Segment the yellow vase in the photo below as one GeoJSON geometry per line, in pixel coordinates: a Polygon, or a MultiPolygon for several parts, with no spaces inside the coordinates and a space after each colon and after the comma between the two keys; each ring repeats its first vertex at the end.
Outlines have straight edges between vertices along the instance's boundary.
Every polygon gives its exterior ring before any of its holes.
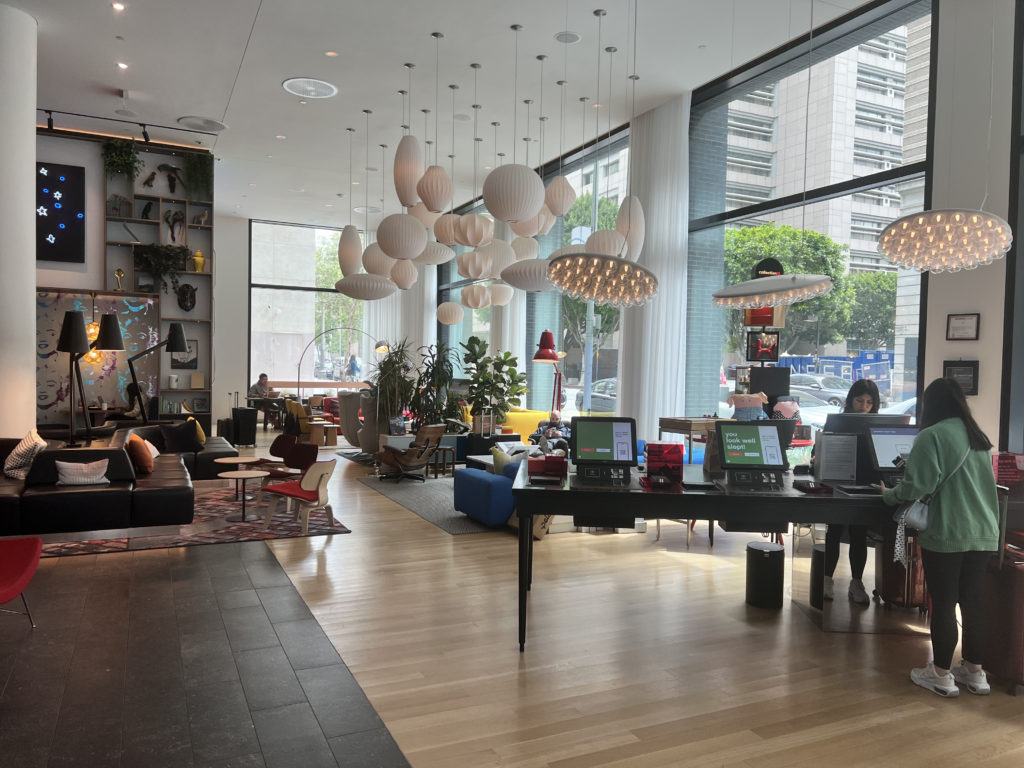
{"type": "Polygon", "coordinates": [[[193,270],[198,273],[202,273],[204,270],[205,262],[205,258],[200,250],[195,250],[193,257],[193,270]]]}

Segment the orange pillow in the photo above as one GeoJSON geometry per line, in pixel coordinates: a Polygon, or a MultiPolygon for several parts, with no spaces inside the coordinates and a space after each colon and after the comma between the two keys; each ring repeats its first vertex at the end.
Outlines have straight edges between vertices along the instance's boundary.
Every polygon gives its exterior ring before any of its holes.
{"type": "Polygon", "coordinates": [[[126,446],[129,457],[137,473],[142,474],[149,474],[153,472],[154,466],[154,460],[144,440],[136,434],[132,433],[126,446]]]}

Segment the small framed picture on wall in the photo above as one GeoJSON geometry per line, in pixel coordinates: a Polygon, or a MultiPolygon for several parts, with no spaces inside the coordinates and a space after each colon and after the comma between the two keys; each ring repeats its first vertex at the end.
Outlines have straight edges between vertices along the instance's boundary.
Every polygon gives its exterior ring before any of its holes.
{"type": "Polygon", "coordinates": [[[979,373],[979,360],[960,360],[956,361],[943,361],[943,377],[955,380],[962,388],[964,395],[973,396],[978,395],[979,373]]]}
{"type": "Polygon", "coordinates": [[[980,313],[970,313],[966,314],[947,314],[946,340],[978,340],[979,336],[980,313]]]}

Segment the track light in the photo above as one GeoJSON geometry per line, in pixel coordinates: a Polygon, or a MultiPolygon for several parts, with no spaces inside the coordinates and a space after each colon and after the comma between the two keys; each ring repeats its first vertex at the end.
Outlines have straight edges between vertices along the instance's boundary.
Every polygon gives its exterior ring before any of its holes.
{"type": "Polygon", "coordinates": [[[150,143],[150,135],[149,135],[145,124],[139,124],[142,129],[142,136],[145,143],[150,143]]]}
{"type": "Polygon", "coordinates": [[[47,111],[47,128],[50,132],[54,130],[54,123],[51,111],[47,111]]]}

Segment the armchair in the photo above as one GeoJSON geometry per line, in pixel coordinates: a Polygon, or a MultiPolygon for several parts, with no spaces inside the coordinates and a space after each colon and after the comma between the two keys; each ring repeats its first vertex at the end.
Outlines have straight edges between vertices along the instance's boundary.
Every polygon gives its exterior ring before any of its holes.
{"type": "Polygon", "coordinates": [[[374,454],[378,452],[380,439],[377,418],[377,402],[375,397],[367,391],[362,391],[360,395],[360,405],[363,416],[363,422],[357,433],[358,445],[363,453],[374,454]]]}
{"type": "Polygon", "coordinates": [[[285,400],[286,415],[292,417],[298,429],[297,435],[301,438],[303,435],[308,436],[310,432],[309,419],[309,415],[303,405],[296,400],[285,400]]]}
{"type": "MultiPolygon", "coordinates": [[[[327,485],[336,465],[336,459],[323,462],[315,462],[307,469],[300,480],[276,484],[264,489],[266,493],[273,494],[286,500],[286,512],[291,512],[293,502],[296,506],[295,515],[301,519],[301,530],[303,535],[308,535],[309,517],[312,510],[323,510],[332,526],[338,524],[329,501],[327,485]]],[[[264,518],[264,527],[268,529],[277,505],[269,505],[264,518]]]]}
{"type": "Polygon", "coordinates": [[[354,390],[339,390],[337,399],[338,409],[338,422],[345,440],[354,447],[360,447],[360,439],[358,433],[360,428],[359,413],[361,398],[361,392],[354,390]]]}
{"type": "Polygon", "coordinates": [[[406,449],[399,449],[387,444],[374,455],[375,460],[386,466],[382,478],[393,478],[399,481],[404,477],[424,481],[426,477],[426,467],[440,444],[441,438],[446,428],[444,424],[423,425],[417,433],[416,438],[406,449]],[[414,474],[413,470],[422,470],[422,474],[414,474]]]}

